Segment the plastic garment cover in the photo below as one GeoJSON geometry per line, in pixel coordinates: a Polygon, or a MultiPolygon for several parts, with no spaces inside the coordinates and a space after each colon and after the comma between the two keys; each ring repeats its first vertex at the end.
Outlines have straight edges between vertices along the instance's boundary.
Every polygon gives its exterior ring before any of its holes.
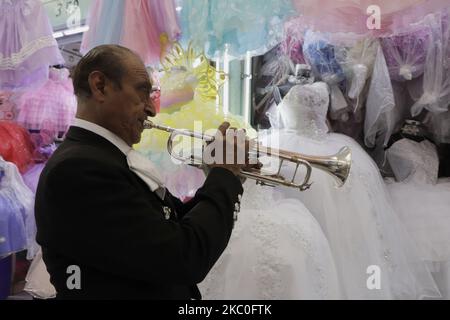
{"type": "Polygon", "coordinates": [[[378,47],[378,43],[376,39],[367,37],[357,41],[350,47],[342,46],[336,48],[336,58],[338,62],[343,69],[347,77],[350,81],[350,85],[348,89],[348,97],[352,99],[357,99],[360,95],[366,83],[367,79],[371,76],[376,55],[378,47]]]}
{"type": "MultiPolygon", "coordinates": [[[[364,138],[365,144],[369,147],[373,147],[375,144],[377,135],[382,128],[382,122],[386,120],[386,114],[394,108],[395,104],[394,94],[387,66],[381,47],[379,47],[377,52],[371,81],[366,104],[366,113],[364,127],[364,138]]],[[[388,139],[385,139],[384,143],[387,143],[388,139]]]]}
{"type": "Polygon", "coordinates": [[[40,175],[45,166],[45,164],[44,163],[40,163],[35,165],[23,175],[23,178],[24,182],[30,190],[34,193],[36,193],[37,187],[39,181],[40,175]]]}
{"type": "Polygon", "coordinates": [[[450,8],[435,14],[429,15],[425,18],[425,23],[431,28],[433,45],[429,46],[426,59],[426,66],[423,79],[423,94],[419,100],[412,106],[411,111],[412,116],[416,116],[420,114],[423,109],[427,110],[434,113],[440,113],[448,110],[450,94],[450,8]]]}
{"type": "Polygon", "coordinates": [[[410,80],[423,74],[426,61],[427,51],[431,44],[431,31],[429,27],[425,25],[417,25],[413,26],[410,26],[407,31],[386,37],[380,38],[391,79],[398,81],[410,80]]]}
{"type": "Polygon", "coordinates": [[[408,99],[407,90],[404,88],[403,83],[391,81],[394,100],[394,105],[392,108],[388,109],[381,113],[376,121],[376,124],[374,128],[375,132],[375,138],[374,145],[370,146],[375,148],[371,150],[371,156],[382,171],[386,174],[392,174],[388,165],[387,166],[386,148],[391,140],[391,136],[399,131],[404,123],[404,120],[409,118],[409,114],[410,104],[408,104],[408,99]]]}
{"type": "Polygon", "coordinates": [[[303,54],[303,35],[305,30],[303,30],[305,27],[301,18],[295,18],[286,22],[284,28],[284,39],[281,43],[281,47],[280,48],[283,53],[289,57],[294,64],[304,64],[305,60],[303,54]]]}
{"type": "Polygon", "coordinates": [[[311,65],[315,75],[330,86],[331,103],[330,114],[333,119],[337,119],[341,115],[347,111],[348,105],[338,84],[346,78],[343,70],[336,59],[335,51],[335,47],[329,40],[327,35],[309,30],[305,34],[303,49],[304,56],[308,63],[311,65]]]}

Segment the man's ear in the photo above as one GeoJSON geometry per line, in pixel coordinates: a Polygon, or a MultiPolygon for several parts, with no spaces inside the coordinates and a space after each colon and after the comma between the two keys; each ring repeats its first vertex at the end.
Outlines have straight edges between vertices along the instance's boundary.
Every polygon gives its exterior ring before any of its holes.
{"type": "Polygon", "coordinates": [[[89,74],[88,79],[89,86],[92,94],[92,97],[96,100],[102,103],[105,99],[105,94],[106,78],[104,74],[102,72],[98,71],[94,71],[89,74]]]}

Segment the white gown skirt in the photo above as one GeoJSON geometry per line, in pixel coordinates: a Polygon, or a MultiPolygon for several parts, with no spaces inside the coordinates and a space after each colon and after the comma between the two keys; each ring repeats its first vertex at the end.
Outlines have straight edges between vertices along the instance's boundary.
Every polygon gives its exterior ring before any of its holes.
{"type": "MultiPolygon", "coordinates": [[[[286,198],[296,198],[301,200],[318,221],[329,242],[345,299],[406,299],[437,298],[441,296],[428,267],[421,259],[421,253],[399,219],[376,165],[363,149],[352,138],[339,134],[329,134],[321,139],[314,139],[292,132],[276,131],[265,137],[262,141],[277,141],[280,148],[309,155],[331,155],[337,152],[345,145],[352,149],[352,165],[349,178],[343,187],[337,188],[329,174],[317,169],[313,169],[312,177],[313,185],[308,191],[300,192],[291,188],[283,187],[282,192],[286,198]],[[377,277],[375,286],[370,284],[377,277]]],[[[292,176],[294,167],[287,165],[282,167],[282,172],[287,178],[292,176]]]]}
{"type": "Polygon", "coordinates": [[[421,249],[423,253],[423,259],[429,263],[435,279],[439,287],[444,298],[450,299],[450,179],[440,179],[436,185],[426,184],[417,184],[413,182],[403,183],[390,183],[386,185],[394,201],[394,205],[407,229],[421,249]]]}
{"type": "Polygon", "coordinates": [[[229,244],[220,258],[206,278],[199,286],[204,299],[258,299],[342,299],[335,266],[328,242],[319,225],[313,217],[300,201],[293,199],[279,201],[272,199],[272,188],[254,186],[254,181],[248,180],[245,185],[242,207],[235,225],[229,244]]]}

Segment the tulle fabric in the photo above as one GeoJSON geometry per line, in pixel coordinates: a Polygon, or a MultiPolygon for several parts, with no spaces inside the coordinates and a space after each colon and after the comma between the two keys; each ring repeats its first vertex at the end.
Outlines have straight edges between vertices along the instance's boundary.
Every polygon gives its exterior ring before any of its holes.
{"type": "Polygon", "coordinates": [[[137,1],[125,1],[124,15],[123,20],[123,28],[120,43],[138,53],[146,65],[154,64],[160,62],[161,52],[161,48],[156,19],[156,12],[151,7],[149,1],[145,0],[139,0],[137,1]]]}
{"type": "Polygon", "coordinates": [[[341,295],[337,274],[328,242],[318,224],[301,202],[291,199],[280,201],[275,200],[272,189],[265,187],[256,186],[253,181],[248,181],[244,186],[244,194],[242,200],[241,209],[228,245],[224,252],[206,278],[199,286],[204,299],[251,299],[255,300],[274,299],[340,299],[341,295]]]}
{"type": "Polygon", "coordinates": [[[50,22],[41,1],[35,0],[21,0],[13,1],[1,0],[0,6],[0,90],[11,91],[28,89],[32,87],[37,87],[43,83],[48,77],[48,70],[49,66],[64,63],[64,60],[58,48],[56,41],[53,37],[50,22]]]}
{"type": "Polygon", "coordinates": [[[181,30],[179,20],[177,14],[175,1],[173,0],[164,1],[154,0],[149,0],[151,9],[154,14],[156,20],[156,24],[158,28],[158,33],[162,44],[166,44],[172,43],[180,39],[181,34],[181,30]]]}
{"type": "Polygon", "coordinates": [[[393,144],[387,151],[387,158],[398,183],[389,183],[388,187],[404,222],[412,234],[423,248],[426,260],[431,261],[450,261],[450,239],[448,235],[450,230],[450,214],[448,209],[450,205],[450,179],[438,179],[439,160],[435,145],[427,140],[418,142],[407,139],[402,139],[393,144]]]}
{"type": "Polygon", "coordinates": [[[330,84],[337,84],[346,78],[341,67],[336,59],[335,48],[328,38],[326,34],[315,32],[308,30],[305,35],[303,50],[305,57],[316,73],[324,81],[330,84]]]}
{"type": "Polygon", "coordinates": [[[0,121],[0,156],[4,158],[6,161],[13,162],[17,166],[21,173],[25,173],[34,163],[33,154],[35,150],[30,135],[26,129],[15,123],[7,121],[0,121]]]}
{"type": "Polygon", "coordinates": [[[6,194],[6,203],[4,200],[5,211],[0,210],[0,220],[7,222],[11,226],[6,226],[6,230],[1,231],[10,231],[10,233],[6,232],[8,241],[13,241],[16,243],[13,247],[17,248],[17,242],[22,243],[22,237],[25,237],[25,245],[22,249],[27,249],[27,258],[32,259],[38,251],[39,247],[35,240],[36,232],[36,227],[34,213],[34,196],[30,189],[25,184],[17,168],[13,163],[5,161],[0,156],[0,171],[4,172],[0,182],[0,192],[4,191],[4,197],[6,194]],[[21,231],[23,225],[23,232],[21,231]]]}
{"type": "Polygon", "coordinates": [[[356,99],[360,97],[367,80],[372,74],[373,68],[378,47],[378,43],[376,39],[372,38],[366,38],[358,40],[356,37],[355,42],[347,47],[343,45],[336,48],[336,58],[339,64],[344,70],[346,77],[350,84],[347,94],[350,99],[356,99]]]}
{"type": "Polygon", "coordinates": [[[428,113],[428,114],[424,122],[431,133],[433,138],[436,143],[441,143],[450,144],[450,111],[440,113],[428,113]]]}
{"type": "Polygon", "coordinates": [[[179,32],[175,7],[173,0],[166,1],[146,0],[127,1],[115,0],[111,1],[97,0],[92,2],[89,12],[88,18],[89,30],[84,33],[81,48],[81,52],[85,53],[96,46],[103,44],[119,44],[125,46],[138,53],[146,65],[157,65],[172,42],[177,39],[179,32]],[[115,21],[111,26],[111,19],[115,21]]]}
{"type": "Polygon", "coordinates": [[[387,184],[388,190],[392,197],[395,207],[407,229],[416,242],[420,247],[423,253],[423,259],[427,261],[440,262],[450,261],[450,216],[449,212],[450,204],[450,180],[447,178],[440,178],[435,185],[429,184],[424,184],[416,181],[400,182],[392,182],[387,184]]]}
{"type": "Polygon", "coordinates": [[[306,62],[303,55],[303,36],[305,27],[302,23],[302,18],[294,18],[287,21],[284,25],[284,39],[281,45],[281,49],[282,53],[288,56],[294,64],[303,64],[306,62]]]}
{"type": "Polygon", "coordinates": [[[244,58],[248,50],[254,55],[262,54],[277,45],[281,40],[284,20],[296,13],[289,0],[274,1],[270,0],[249,0],[245,1],[231,0],[222,1],[218,0],[207,1],[203,0],[183,0],[180,15],[184,43],[191,42],[198,48],[204,48],[209,58],[214,59],[221,55],[226,50],[231,57],[244,58]]]}
{"type": "Polygon", "coordinates": [[[377,135],[381,132],[385,134],[383,144],[387,143],[392,132],[392,126],[388,127],[389,123],[388,114],[395,108],[395,101],[394,92],[390,78],[388,69],[383,52],[379,45],[377,52],[372,76],[368,93],[366,105],[366,110],[364,126],[364,141],[367,147],[375,147],[377,135]]]}
{"type": "Polygon", "coordinates": [[[53,129],[56,133],[60,132],[65,134],[75,117],[77,102],[73,90],[72,82],[69,76],[69,71],[66,69],[52,69],[48,80],[43,87],[35,91],[29,91],[22,96],[18,105],[19,112],[16,121],[27,129],[32,130],[53,129]]]}
{"type": "MultiPolygon", "coordinates": [[[[0,257],[2,257],[15,252],[25,250],[27,245],[26,239],[26,233],[23,213],[24,209],[19,202],[12,189],[2,187],[0,190],[0,233],[1,237],[0,246],[0,257]]],[[[0,177],[2,172],[0,168],[0,177]]]]}
{"type": "Polygon", "coordinates": [[[444,0],[407,0],[401,1],[379,0],[337,0],[294,0],[294,4],[298,12],[301,16],[303,20],[303,24],[322,32],[353,32],[359,34],[371,34],[374,36],[386,36],[391,35],[418,21],[428,14],[438,11],[443,8],[448,6],[448,1],[444,0]],[[375,13],[370,6],[374,5],[379,6],[381,15],[379,29],[370,16],[375,13]]]}
{"type": "Polygon", "coordinates": [[[409,27],[407,32],[393,35],[385,38],[381,38],[381,42],[391,79],[398,81],[402,81],[411,80],[423,74],[425,68],[428,49],[431,44],[431,31],[429,27],[425,25],[418,25],[411,27],[409,27]]]}
{"type": "Polygon", "coordinates": [[[86,53],[91,49],[99,45],[106,44],[120,44],[121,37],[123,26],[123,22],[125,6],[126,1],[118,0],[111,0],[107,1],[101,0],[96,0],[91,3],[87,19],[87,25],[89,25],[89,30],[83,33],[83,37],[80,50],[84,55],[86,53]],[[113,18],[114,24],[110,23],[113,18]]]}
{"type": "MultiPolygon", "coordinates": [[[[261,136],[263,143],[277,148],[314,156],[325,156],[334,155],[344,146],[348,146],[352,152],[352,160],[350,174],[343,187],[337,188],[334,180],[329,174],[321,170],[313,169],[311,179],[313,184],[309,190],[303,192],[283,187],[282,192],[286,198],[296,198],[301,200],[319,222],[329,242],[338,271],[340,281],[344,289],[344,297],[350,299],[415,299],[427,297],[441,297],[439,292],[428,268],[421,260],[422,256],[400,221],[375,163],[363,149],[351,138],[340,134],[328,133],[322,129],[327,119],[322,107],[314,101],[303,97],[302,91],[294,88],[301,99],[284,98],[285,108],[291,110],[290,118],[296,117],[303,122],[284,124],[283,129],[274,129],[261,136]],[[379,266],[384,280],[380,290],[369,290],[366,284],[368,277],[367,268],[373,265],[379,266]]],[[[284,163],[281,172],[285,177],[292,177],[295,167],[284,163]]],[[[315,96],[326,99],[327,95],[317,89],[315,96]]],[[[302,170],[296,179],[299,183],[303,177],[302,170]]],[[[279,168],[276,160],[272,167],[279,168]]]]}
{"type": "Polygon", "coordinates": [[[435,14],[429,15],[425,18],[424,24],[430,28],[431,32],[430,37],[433,45],[428,47],[426,59],[426,66],[423,81],[423,93],[419,100],[415,102],[411,109],[411,116],[417,116],[425,109],[433,113],[441,113],[448,110],[448,100],[450,96],[450,7],[435,14]]]}
{"type": "Polygon", "coordinates": [[[422,252],[422,259],[428,262],[433,270],[436,281],[446,299],[450,298],[450,276],[448,267],[450,260],[450,215],[449,211],[450,203],[450,179],[446,178],[437,179],[439,162],[435,147],[426,140],[420,143],[404,139],[397,142],[388,150],[388,160],[394,172],[398,182],[388,181],[387,188],[393,199],[395,207],[406,227],[422,252]]]}
{"type": "MultiPolygon", "coordinates": [[[[319,222],[329,242],[344,290],[344,297],[350,299],[417,299],[427,297],[440,297],[439,291],[427,267],[421,260],[422,256],[397,216],[376,165],[354,140],[346,136],[338,134],[328,134],[325,138],[317,140],[291,132],[273,132],[270,141],[278,141],[282,149],[313,155],[333,155],[343,146],[349,146],[352,151],[352,166],[350,176],[343,187],[336,188],[334,180],[326,173],[319,170],[313,170],[312,178],[313,184],[310,190],[304,192],[283,188],[283,192],[287,198],[295,197],[301,200],[319,222]],[[380,290],[369,290],[366,285],[368,277],[367,268],[372,265],[380,266],[383,282],[380,290]]],[[[293,168],[286,167],[282,169],[283,176],[292,177],[293,168]]]]}
{"type": "Polygon", "coordinates": [[[312,67],[315,75],[330,86],[331,104],[330,115],[332,119],[338,119],[347,111],[348,105],[338,84],[345,80],[345,75],[343,70],[337,61],[335,52],[336,46],[332,44],[328,36],[328,35],[308,30],[305,35],[303,47],[304,56],[307,61],[312,67]]]}

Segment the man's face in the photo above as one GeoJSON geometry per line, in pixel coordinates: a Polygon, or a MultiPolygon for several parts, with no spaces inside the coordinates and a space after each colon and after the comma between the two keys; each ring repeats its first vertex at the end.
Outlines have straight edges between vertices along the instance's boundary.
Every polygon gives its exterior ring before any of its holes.
{"type": "Polygon", "coordinates": [[[110,90],[108,95],[106,95],[105,106],[107,127],[131,146],[132,145],[139,142],[144,128],[143,123],[149,115],[152,117],[156,115],[155,108],[150,98],[152,84],[144,65],[138,58],[131,55],[124,60],[125,69],[127,70],[121,82],[121,89],[110,90]]]}

